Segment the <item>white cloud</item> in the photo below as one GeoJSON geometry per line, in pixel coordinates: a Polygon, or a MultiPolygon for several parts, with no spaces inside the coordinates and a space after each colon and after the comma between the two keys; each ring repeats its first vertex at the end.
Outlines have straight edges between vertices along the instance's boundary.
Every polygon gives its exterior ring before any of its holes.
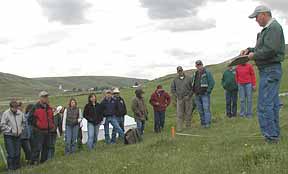
{"type": "MultiPolygon", "coordinates": [[[[1,2],[0,11],[1,29],[0,38],[0,71],[30,77],[53,76],[90,75],[105,75],[139,77],[152,79],[175,72],[175,66],[182,65],[185,69],[194,68],[194,61],[201,58],[205,64],[212,64],[221,62],[238,54],[239,50],[255,44],[256,35],[261,29],[254,20],[251,20],[247,17],[259,3],[258,1],[242,0],[220,1],[208,1],[198,6],[195,15],[189,16],[179,16],[173,14],[174,18],[157,19],[149,17],[149,10],[144,8],[140,1],[131,0],[119,1],[112,0],[98,1],[89,0],[84,1],[92,5],[88,9],[84,9],[84,18],[90,22],[84,25],[65,25],[61,22],[49,22],[46,15],[43,15],[43,8],[35,1],[26,1],[11,0],[1,2]],[[203,28],[199,23],[203,22],[203,28]],[[210,24],[209,30],[206,24],[210,24]]],[[[285,19],[279,18],[281,14],[278,10],[272,13],[282,25],[287,36],[288,30],[288,24],[285,24],[285,19]]]]}

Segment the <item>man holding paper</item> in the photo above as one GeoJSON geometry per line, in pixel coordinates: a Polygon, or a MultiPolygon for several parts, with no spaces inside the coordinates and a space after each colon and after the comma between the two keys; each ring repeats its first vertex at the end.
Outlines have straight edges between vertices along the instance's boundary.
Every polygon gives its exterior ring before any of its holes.
{"type": "Polygon", "coordinates": [[[279,96],[279,90],[282,73],[282,69],[281,62],[283,61],[285,54],[285,41],[282,27],[272,16],[271,10],[267,7],[261,5],[256,8],[249,18],[256,18],[256,22],[263,28],[261,32],[257,35],[257,42],[255,48],[248,48],[241,51],[241,55],[248,55],[249,60],[254,60],[259,70],[260,82],[259,80],[258,111],[258,117],[261,130],[262,133],[268,143],[278,143],[280,137],[279,114],[280,105],[279,96]]]}

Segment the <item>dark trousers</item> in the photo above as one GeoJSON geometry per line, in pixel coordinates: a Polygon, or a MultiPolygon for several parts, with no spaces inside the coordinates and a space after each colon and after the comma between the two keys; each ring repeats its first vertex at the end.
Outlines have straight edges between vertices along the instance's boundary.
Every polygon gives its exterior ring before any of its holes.
{"type": "Polygon", "coordinates": [[[228,117],[232,117],[233,115],[233,117],[237,115],[237,105],[238,95],[238,91],[230,91],[226,90],[225,92],[226,102],[226,114],[228,117]]]}
{"type": "Polygon", "coordinates": [[[57,133],[53,132],[55,133],[51,133],[49,137],[50,144],[48,148],[48,157],[47,159],[49,160],[54,158],[55,151],[55,147],[57,138],[57,133]]]}
{"type": "Polygon", "coordinates": [[[165,111],[154,111],[154,131],[157,133],[161,132],[163,130],[165,122],[165,111]]]}
{"type": "Polygon", "coordinates": [[[51,149],[53,145],[53,141],[52,143],[53,138],[52,134],[47,132],[42,132],[37,130],[33,130],[32,137],[31,146],[32,144],[32,156],[31,160],[32,164],[38,164],[39,162],[42,163],[48,160],[48,155],[49,149],[51,149]]]}
{"type": "Polygon", "coordinates": [[[15,170],[20,168],[20,157],[21,145],[21,141],[20,137],[17,137],[8,135],[4,135],[5,149],[6,147],[7,154],[7,158],[8,170],[15,170]]]}
{"type": "Polygon", "coordinates": [[[82,141],[83,137],[82,132],[82,127],[79,127],[78,131],[77,144],[79,149],[82,149],[82,141]]]}
{"type": "Polygon", "coordinates": [[[31,154],[32,156],[31,152],[32,154],[31,149],[30,139],[21,139],[21,146],[25,154],[25,159],[28,161],[32,160],[31,159],[31,154]]]}

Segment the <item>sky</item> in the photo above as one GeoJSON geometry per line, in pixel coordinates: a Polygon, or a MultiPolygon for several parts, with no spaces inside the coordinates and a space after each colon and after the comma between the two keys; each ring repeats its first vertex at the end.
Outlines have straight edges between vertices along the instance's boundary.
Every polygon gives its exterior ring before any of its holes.
{"type": "Polygon", "coordinates": [[[111,0],[29,0],[22,1],[16,0],[5,0],[0,2],[0,19],[1,23],[0,32],[0,72],[10,73],[26,77],[83,76],[89,75],[98,76],[117,76],[152,79],[176,72],[176,67],[180,65],[185,69],[192,69],[196,60],[201,59],[205,65],[220,63],[238,55],[242,49],[255,45],[257,33],[262,30],[254,20],[247,18],[259,4],[264,4],[272,9],[272,14],[283,27],[284,33],[288,37],[288,0],[155,0],[127,0],[123,1],[111,0]]]}

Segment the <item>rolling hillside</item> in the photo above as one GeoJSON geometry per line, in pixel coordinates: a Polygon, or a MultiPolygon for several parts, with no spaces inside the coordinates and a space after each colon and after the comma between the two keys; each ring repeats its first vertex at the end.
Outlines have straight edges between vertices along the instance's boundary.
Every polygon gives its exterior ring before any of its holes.
{"type": "Polygon", "coordinates": [[[85,88],[83,89],[98,87],[111,87],[115,86],[120,87],[128,87],[132,86],[136,82],[144,83],[148,80],[132,78],[100,76],[99,77],[95,76],[69,77],[58,77],[36,78],[27,78],[14,75],[10,74],[2,73],[0,71],[0,100],[4,100],[11,97],[17,97],[34,98],[40,90],[48,90],[51,94],[55,94],[60,92],[58,89],[60,84],[64,87],[62,88],[70,90],[74,88],[81,88],[79,89],[85,88]]]}

